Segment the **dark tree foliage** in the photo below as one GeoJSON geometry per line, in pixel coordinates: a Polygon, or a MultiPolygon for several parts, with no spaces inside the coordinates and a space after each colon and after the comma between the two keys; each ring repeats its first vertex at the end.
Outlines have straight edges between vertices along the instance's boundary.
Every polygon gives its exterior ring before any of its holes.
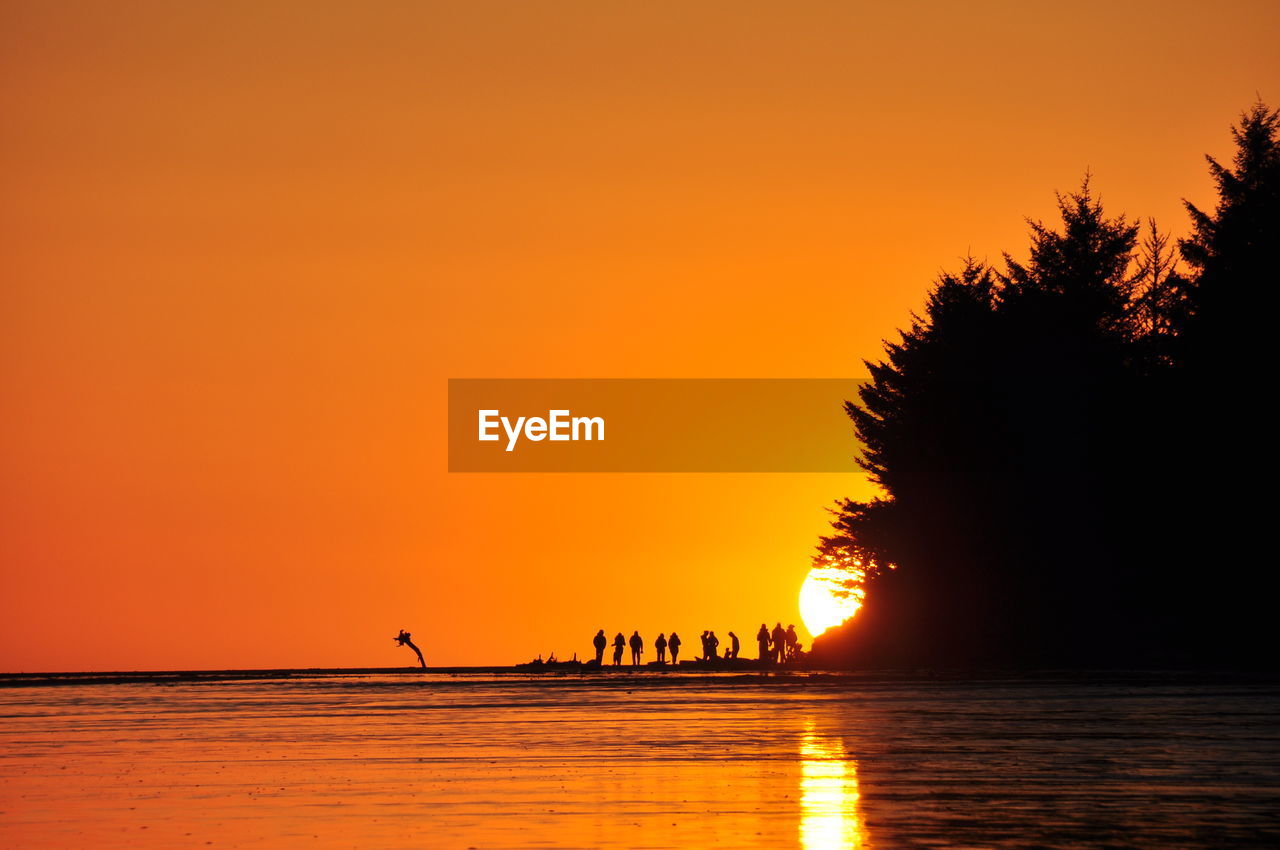
{"type": "Polygon", "coordinates": [[[1263,324],[1272,311],[1280,262],[1280,113],[1258,103],[1245,113],[1233,131],[1236,150],[1230,168],[1207,156],[1219,199],[1211,214],[1187,202],[1192,234],[1180,242],[1181,256],[1192,269],[1187,292],[1187,311],[1178,339],[1179,375],[1187,402],[1178,413],[1185,422],[1183,490],[1201,497],[1194,512],[1184,512],[1183,547],[1201,569],[1186,579],[1195,590],[1196,613],[1231,612],[1213,620],[1206,644],[1222,643],[1235,653],[1257,652],[1274,642],[1274,596],[1260,581],[1274,573],[1266,532],[1275,524],[1268,494],[1275,480],[1271,405],[1264,388],[1274,383],[1274,339],[1263,324]]]}
{"type": "MultiPolygon", "coordinates": [[[[1223,524],[1246,514],[1233,503],[1249,497],[1238,486],[1223,494],[1217,458],[1230,458],[1237,473],[1256,444],[1225,448],[1238,433],[1228,417],[1257,392],[1206,405],[1207,387],[1222,379],[1222,342],[1246,336],[1249,311],[1274,279],[1279,179],[1278,115],[1259,106],[1244,115],[1235,135],[1238,150],[1233,170],[1210,161],[1221,199],[1213,216],[1191,207],[1194,233],[1179,246],[1190,275],[1180,275],[1169,238],[1152,224],[1140,246],[1138,224],[1106,214],[1088,184],[1059,198],[1060,223],[1031,222],[1029,259],[1022,263],[1005,254],[1002,271],[968,259],[958,273],[941,275],[930,292],[924,310],[869,369],[871,380],[845,409],[865,447],[863,465],[888,497],[836,505],[833,534],[820,542],[822,563],[855,563],[866,573],[864,607],[857,617],[816,641],[817,657],[857,665],[1029,664],[1112,665],[1249,664],[1262,657],[1256,600],[1259,565],[1241,552],[1241,541],[1260,540],[1262,524],[1243,531],[1223,524]]],[[[1235,365],[1235,380],[1256,380],[1261,359],[1235,365]]]]}
{"type": "Polygon", "coordinates": [[[1171,365],[1179,329],[1185,326],[1187,315],[1186,291],[1189,284],[1179,271],[1178,249],[1169,234],[1161,231],[1154,219],[1148,219],[1146,233],[1141,241],[1131,282],[1133,299],[1131,308],[1138,358],[1144,361],[1148,371],[1171,365]]]}
{"type": "Polygon", "coordinates": [[[1248,307],[1271,293],[1277,282],[1276,255],[1280,248],[1280,115],[1259,103],[1242,116],[1241,123],[1232,130],[1236,146],[1232,169],[1224,166],[1211,157],[1206,157],[1218,192],[1218,205],[1213,215],[1186,202],[1193,233],[1180,243],[1182,256],[1195,272],[1190,289],[1192,310],[1185,329],[1189,360],[1215,357],[1214,343],[1249,344],[1240,332],[1250,326],[1248,307]]]}

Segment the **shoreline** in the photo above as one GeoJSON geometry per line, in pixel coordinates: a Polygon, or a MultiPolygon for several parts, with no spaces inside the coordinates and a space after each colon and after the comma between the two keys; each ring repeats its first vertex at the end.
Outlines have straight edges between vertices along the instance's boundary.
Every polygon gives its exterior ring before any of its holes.
{"type": "Polygon", "coordinates": [[[498,677],[524,680],[528,683],[580,683],[671,684],[710,681],[726,685],[771,682],[782,684],[861,684],[928,683],[941,685],[985,682],[1017,684],[1055,684],[1059,683],[1155,685],[1168,684],[1280,684],[1280,671],[1189,669],[1024,669],[1002,668],[976,669],[877,669],[847,670],[796,665],[760,666],[751,661],[750,666],[683,664],[678,667],[649,667],[543,668],[512,665],[435,667],[285,668],[202,670],[164,670],[0,673],[0,689],[13,688],[138,684],[147,685],[213,684],[228,682],[274,680],[284,682],[326,678],[384,676],[408,679],[433,677],[432,684],[443,684],[436,676],[464,680],[475,677],[498,677]]]}

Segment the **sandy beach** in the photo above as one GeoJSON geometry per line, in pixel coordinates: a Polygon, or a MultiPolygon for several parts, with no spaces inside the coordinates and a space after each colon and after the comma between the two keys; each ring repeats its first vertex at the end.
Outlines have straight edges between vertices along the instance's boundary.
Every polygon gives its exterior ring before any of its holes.
{"type": "Polygon", "coordinates": [[[1280,687],[1273,681],[1210,681],[1162,676],[938,680],[807,675],[543,677],[489,674],[313,674],[253,676],[93,678],[62,686],[9,677],[0,690],[4,769],[0,773],[0,845],[15,847],[683,847],[1100,846],[1276,846],[1280,837],[1280,687]]]}

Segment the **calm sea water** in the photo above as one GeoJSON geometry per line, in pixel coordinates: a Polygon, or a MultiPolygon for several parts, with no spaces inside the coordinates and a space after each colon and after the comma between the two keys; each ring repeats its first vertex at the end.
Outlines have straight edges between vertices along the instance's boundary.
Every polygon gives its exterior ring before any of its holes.
{"type": "Polygon", "coordinates": [[[726,677],[683,675],[542,678],[490,675],[325,675],[279,678],[0,687],[0,847],[737,847],[1007,847],[1082,845],[1207,847],[1280,845],[1280,690],[1273,682],[1219,683],[1150,677],[1023,681],[912,681],[806,676],[726,677]]]}

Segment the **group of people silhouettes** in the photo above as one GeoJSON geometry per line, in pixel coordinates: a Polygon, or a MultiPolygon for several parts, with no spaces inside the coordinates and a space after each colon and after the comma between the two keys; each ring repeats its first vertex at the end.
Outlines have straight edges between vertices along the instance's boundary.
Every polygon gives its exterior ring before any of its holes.
{"type": "MultiPolygon", "coordinates": [[[[784,630],[779,622],[771,632],[763,622],[757,635],[760,661],[777,663],[799,659],[802,648],[793,624],[784,630]]],[[[702,650],[699,660],[738,659],[740,650],[740,640],[734,632],[728,632],[729,644],[722,657],[719,653],[720,640],[711,629],[701,634],[702,650]]],[[[612,640],[613,666],[621,665],[625,652],[629,647],[631,654],[631,666],[641,665],[645,644],[637,629],[628,639],[619,631],[612,640]]],[[[661,632],[653,642],[657,664],[667,664],[669,651],[671,664],[678,664],[682,640],[674,630],[668,635],[661,632]]],[[[595,664],[603,666],[605,649],[611,644],[601,628],[592,640],[595,651],[595,664]]]]}
{"type": "Polygon", "coordinates": [[[777,663],[799,658],[802,647],[798,640],[794,624],[790,625],[784,630],[779,621],[771,632],[763,622],[757,634],[759,657],[763,660],[772,660],[777,663]]]}
{"type": "MultiPolygon", "coordinates": [[[[636,630],[628,640],[620,631],[612,640],[613,654],[613,662],[615,666],[621,664],[625,650],[629,647],[631,651],[631,665],[640,665],[644,650],[644,641],[636,630]]],[[[682,639],[673,631],[669,638],[661,633],[654,642],[658,663],[665,664],[668,650],[671,654],[671,663],[677,663],[682,639]]],[[[603,664],[604,652],[609,643],[602,628],[597,633],[593,640],[596,664],[603,664]]]]}

